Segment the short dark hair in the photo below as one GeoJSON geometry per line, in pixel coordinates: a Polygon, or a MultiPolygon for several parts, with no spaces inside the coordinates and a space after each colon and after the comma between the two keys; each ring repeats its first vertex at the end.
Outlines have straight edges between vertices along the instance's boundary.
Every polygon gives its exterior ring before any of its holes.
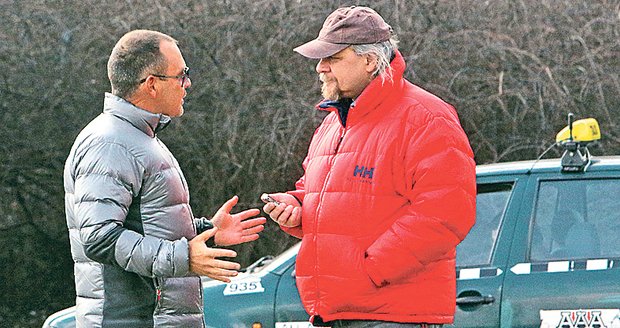
{"type": "Polygon", "coordinates": [[[138,86],[140,80],[147,71],[152,74],[160,74],[166,69],[167,65],[166,59],[160,50],[160,42],[167,41],[177,44],[177,41],[173,38],[160,32],[149,30],[135,30],[127,33],[119,40],[113,49],[107,64],[108,77],[110,81],[113,95],[123,98],[129,97],[134,93],[138,86]]]}

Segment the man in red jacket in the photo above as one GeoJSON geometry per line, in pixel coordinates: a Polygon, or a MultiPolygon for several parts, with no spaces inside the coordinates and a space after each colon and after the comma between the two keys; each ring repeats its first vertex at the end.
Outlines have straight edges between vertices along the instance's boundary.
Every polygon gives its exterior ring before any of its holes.
{"type": "Polygon", "coordinates": [[[472,151],[454,108],[437,97],[404,79],[405,64],[389,25],[371,8],[354,6],[338,9],[328,16],[317,38],[294,49],[303,56],[319,60],[316,70],[323,84],[321,89],[324,99],[316,108],[330,112],[315,132],[303,164],[304,174],[296,183],[296,190],[270,195],[273,200],[262,208],[287,232],[302,239],[296,266],[297,283],[304,306],[315,326],[350,327],[436,327],[453,322],[456,289],[455,266],[455,248],[465,237],[475,220],[475,164],[472,151]]]}

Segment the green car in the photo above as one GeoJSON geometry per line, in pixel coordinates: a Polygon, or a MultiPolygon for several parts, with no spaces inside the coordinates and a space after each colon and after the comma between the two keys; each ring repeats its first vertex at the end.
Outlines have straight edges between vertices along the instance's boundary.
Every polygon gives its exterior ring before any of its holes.
{"type": "MultiPolygon", "coordinates": [[[[457,287],[455,323],[447,327],[598,327],[620,327],[620,157],[590,158],[588,150],[579,145],[574,149],[569,147],[562,159],[482,165],[477,167],[477,221],[469,235],[457,248],[457,287]]],[[[295,283],[295,261],[299,243],[275,258],[264,257],[229,284],[207,279],[203,281],[205,318],[208,327],[274,327],[278,328],[313,327],[307,322],[309,315],[303,310],[295,283]]],[[[43,327],[74,327],[73,310],[68,309],[50,316],[43,327]]]]}

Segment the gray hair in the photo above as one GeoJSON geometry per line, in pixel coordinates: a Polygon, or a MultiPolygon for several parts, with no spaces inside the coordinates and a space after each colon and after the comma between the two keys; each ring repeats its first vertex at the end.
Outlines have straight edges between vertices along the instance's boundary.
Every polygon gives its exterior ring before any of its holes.
{"type": "Polygon", "coordinates": [[[373,73],[373,76],[380,76],[384,83],[386,80],[393,81],[393,71],[390,65],[391,60],[396,50],[397,50],[398,42],[397,38],[394,36],[387,41],[371,44],[351,45],[352,50],[358,55],[364,55],[369,54],[375,56],[377,61],[377,67],[373,73]]]}
{"type": "Polygon", "coordinates": [[[146,30],[135,30],[125,34],[117,43],[113,49],[107,64],[108,77],[110,81],[112,90],[112,94],[125,99],[133,95],[139,85],[140,80],[148,71],[152,74],[156,74],[164,71],[167,67],[166,59],[160,50],[160,42],[167,41],[177,43],[175,39],[165,34],[156,31],[146,30]]]}

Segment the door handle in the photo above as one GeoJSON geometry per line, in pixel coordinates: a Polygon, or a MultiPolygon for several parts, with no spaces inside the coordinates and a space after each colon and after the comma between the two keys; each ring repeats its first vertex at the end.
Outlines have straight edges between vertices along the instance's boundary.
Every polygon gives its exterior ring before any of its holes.
{"type": "Polygon", "coordinates": [[[473,296],[466,296],[458,297],[456,300],[456,304],[460,306],[468,306],[485,304],[489,304],[494,302],[495,300],[494,296],[490,295],[485,296],[479,295],[475,295],[473,296]]]}

